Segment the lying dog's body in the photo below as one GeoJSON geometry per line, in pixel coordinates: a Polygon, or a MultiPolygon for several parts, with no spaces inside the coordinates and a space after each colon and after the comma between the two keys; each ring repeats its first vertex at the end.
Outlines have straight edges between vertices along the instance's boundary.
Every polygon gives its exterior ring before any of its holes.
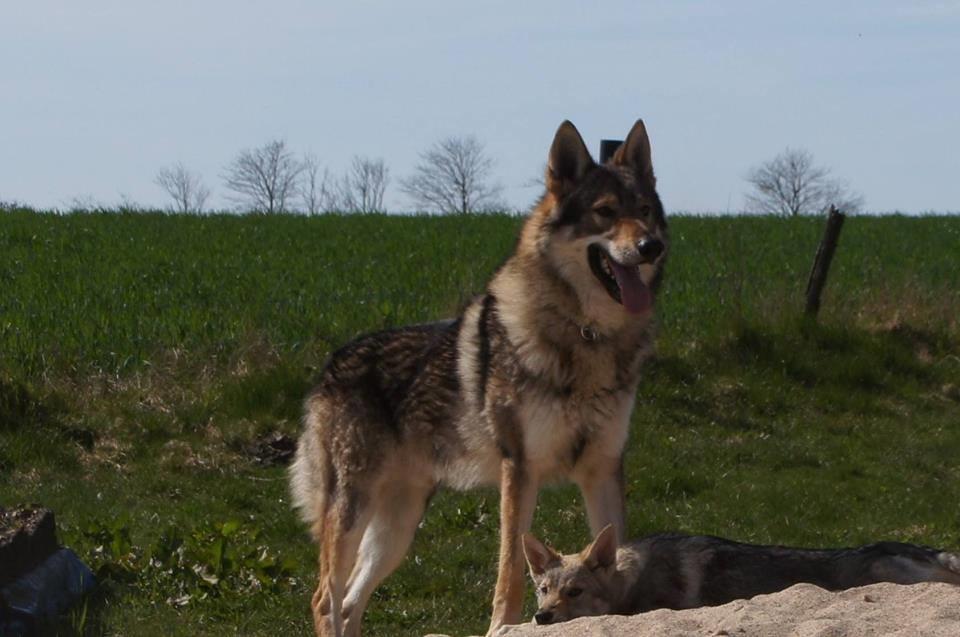
{"type": "Polygon", "coordinates": [[[580,554],[559,555],[528,534],[522,539],[531,575],[537,588],[538,609],[534,620],[541,624],[557,623],[578,617],[608,614],[630,615],[660,608],[681,609],[720,605],[735,600],[780,591],[798,583],[810,583],[829,590],[840,590],[882,582],[909,584],[924,582],[944,582],[960,585],[960,555],[912,544],[885,542],[844,549],[809,549],[747,544],[716,537],[675,534],[655,534],[617,547],[614,535],[606,529],[580,554]]]}
{"type": "Polygon", "coordinates": [[[319,580],[312,602],[315,629],[319,635],[359,635],[362,614],[374,588],[401,563],[432,493],[441,486],[463,489],[496,484],[501,492],[501,549],[490,631],[520,619],[524,582],[520,535],[529,529],[540,485],[567,479],[580,486],[593,532],[611,523],[619,533],[623,526],[622,455],[643,361],[651,350],[653,301],[667,249],[666,219],[656,191],[647,132],[639,120],[613,158],[603,166],[595,163],[572,123],[561,124],[549,153],[545,195],[526,220],[515,251],[491,279],[484,294],[471,302],[456,320],[400,328],[361,337],[334,353],[306,404],[303,432],[291,472],[293,498],[320,545],[319,580]]]}

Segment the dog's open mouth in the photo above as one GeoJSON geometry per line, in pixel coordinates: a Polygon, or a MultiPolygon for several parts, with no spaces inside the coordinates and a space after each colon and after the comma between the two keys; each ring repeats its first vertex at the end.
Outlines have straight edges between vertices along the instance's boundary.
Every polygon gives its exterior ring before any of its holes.
{"type": "Polygon", "coordinates": [[[650,289],[641,279],[638,266],[629,267],[620,264],[615,260],[598,244],[591,244],[587,250],[588,261],[594,275],[601,283],[612,298],[623,306],[629,313],[638,314],[648,310],[652,303],[652,295],[650,289]]]}

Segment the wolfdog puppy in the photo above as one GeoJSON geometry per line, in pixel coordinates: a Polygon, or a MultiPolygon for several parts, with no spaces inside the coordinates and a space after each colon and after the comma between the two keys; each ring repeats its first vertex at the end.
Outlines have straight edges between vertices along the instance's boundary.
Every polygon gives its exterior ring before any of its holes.
{"type": "Polygon", "coordinates": [[[560,623],[577,617],[610,614],[630,615],[660,608],[681,609],[720,605],[734,600],[780,591],[798,583],[810,583],[829,590],[840,590],[882,582],[909,584],[924,582],[944,582],[960,585],[960,555],[921,546],[895,542],[882,542],[854,548],[832,549],[805,549],[739,543],[718,537],[662,534],[648,536],[618,547],[614,530],[608,526],[581,553],[561,556],[529,534],[523,535],[523,548],[537,593],[538,607],[533,620],[539,624],[560,623]]]}
{"type": "Polygon", "coordinates": [[[303,431],[291,473],[292,496],[320,545],[318,585],[311,603],[317,634],[359,635],[361,616],[375,587],[400,564],[432,493],[441,485],[461,489],[494,484],[500,489],[500,552],[490,631],[520,620],[524,580],[520,537],[531,525],[538,489],[547,482],[568,478],[580,486],[592,530],[612,524],[614,535],[623,530],[622,456],[643,360],[650,353],[654,300],[667,250],[666,220],[656,190],[649,141],[643,122],[638,120],[615,155],[604,166],[595,163],[576,128],[567,121],[559,127],[547,157],[546,192],[525,221],[515,251],[492,277],[484,294],[473,300],[456,320],[406,327],[361,337],[332,354],[318,385],[306,400],[303,431]]]}

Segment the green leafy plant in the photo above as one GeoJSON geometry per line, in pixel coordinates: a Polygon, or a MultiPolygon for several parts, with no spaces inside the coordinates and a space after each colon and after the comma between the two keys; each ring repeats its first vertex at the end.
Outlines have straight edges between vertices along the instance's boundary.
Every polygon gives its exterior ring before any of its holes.
{"type": "Polygon", "coordinates": [[[170,605],[179,606],[213,597],[246,595],[288,591],[294,583],[292,562],[280,560],[276,553],[259,541],[259,529],[233,521],[220,522],[198,527],[186,533],[175,527],[169,527],[152,543],[146,546],[134,544],[127,521],[117,520],[107,524],[97,523],[90,525],[83,534],[95,543],[89,556],[98,579],[144,589],[163,596],[170,605]]]}

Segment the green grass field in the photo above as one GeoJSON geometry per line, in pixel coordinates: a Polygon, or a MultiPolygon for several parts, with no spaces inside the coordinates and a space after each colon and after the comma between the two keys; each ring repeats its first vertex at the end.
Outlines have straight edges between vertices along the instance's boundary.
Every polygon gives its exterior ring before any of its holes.
{"type": "MultiPolygon", "coordinates": [[[[94,567],[103,586],[51,632],[97,635],[264,635],[309,634],[308,602],[315,570],[315,550],[289,506],[283,467],[258,464],[248,449],[261,436],[275,431],[296,435],[302,398],[331,350],[361,332],[455,314],[510,251],[521,220],[507,215],[452,217],[329,216],[171,216],[160,214],[53,214],[8,210],[0,212],[0,505],[37,501],[55,510],[62,540],[94,567]]],[[[675,217],[671,221],[672,251],[659,308],[658,355],[647,367],[635,412],[627,462],[629,529],[633,534],[670,529],[723,535],[746,541],[824,545],[852,544],[885,538],[960,548],[960,217],[848,218],[828,283],[819,326],[800,321],[805,282],[823,225],[818,218],[675,217]]],[[[443,493],[434,500],[405,564],[378,591],[364,621],[367,635],[465,634],[485,631],[496,563],[497,498],[491,490],[465,494],[443,493]]],[[[542,493],[534,530],[563,550],[579,548],[588,537],[577,493],[566,486],[542,493]]]]}

